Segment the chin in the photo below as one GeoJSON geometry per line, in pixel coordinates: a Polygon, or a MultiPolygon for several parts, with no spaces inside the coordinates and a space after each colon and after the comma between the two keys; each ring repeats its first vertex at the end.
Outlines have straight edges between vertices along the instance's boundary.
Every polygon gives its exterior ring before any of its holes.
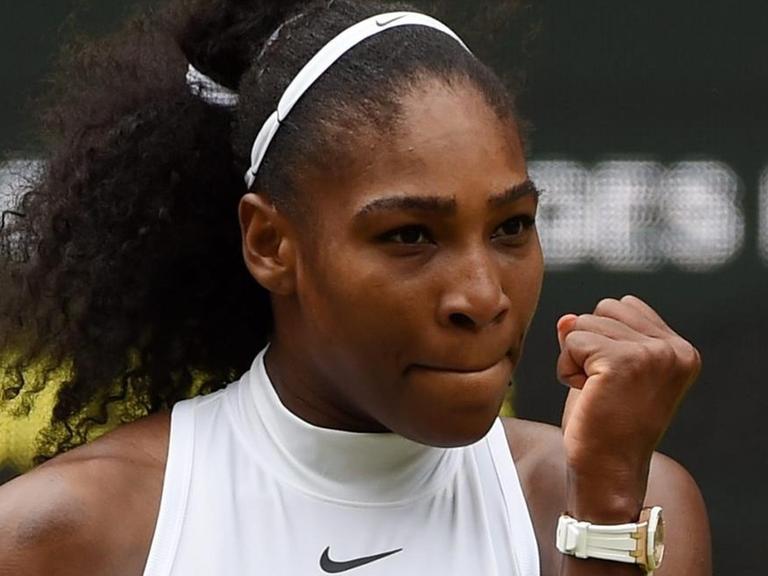
{"type": "Polygon", "coordinates": [[[500,403],[499,407],[485,414],[477,414],[472,417],[465,417],[460,419],[454,418],[449,421],[443,421],[430,426],[418,426],[413,430],[417,436],[410,439],[420,443],[431,446],[445,448],[454,448],[472,445],[484,438],[490,430],[498,415],[500,403]]]}
{"type": "Polygon", "coordinates": [[[402,435],[420,443],[440,447],[458,447],[472,444],[482,439],[489,431],[498,415],[512,376],[513,366],[510,360],[503,360],[487,370],[466,373],[419,368],[409,371],[406,382],[408,400],[403,404],[405,420],[411,425],[398,426],[402,435]]]}

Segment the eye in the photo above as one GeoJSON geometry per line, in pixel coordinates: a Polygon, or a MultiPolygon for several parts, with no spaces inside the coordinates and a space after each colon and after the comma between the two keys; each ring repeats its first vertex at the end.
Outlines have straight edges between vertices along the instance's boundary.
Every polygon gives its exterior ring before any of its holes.
{"type": "Polygon", "coordinates": [[[502,223],[496,230],[492,236],[493,239],[517,239],[534,226],[535,222],[534,218],[527,216],[518,216],[509,219],[502,223]]]}
{"type": "Polygon", "coordinates": [[[389,232],[381,237],[385,241],[400,244],[410,245],[429,244],[433,242],[428,230],[422,226],[406,226],[393,231],[389,232]]]}

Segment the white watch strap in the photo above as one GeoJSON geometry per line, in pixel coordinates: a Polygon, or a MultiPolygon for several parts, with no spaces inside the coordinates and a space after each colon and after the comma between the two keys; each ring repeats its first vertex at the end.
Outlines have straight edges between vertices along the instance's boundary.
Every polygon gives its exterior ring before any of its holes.
{"type": "Polygon", "coordinates": [[[573,555],[579,558],[593,558],[633,564],[638,562],[635,553],[638,542],[633,536],[637,531],[638,525],[634,523],[610,526],[597,525],[577,520],[566,515],[562,515],[559,520],[557,530],[556,544],[559,551],[565,554],[573,555]]]}

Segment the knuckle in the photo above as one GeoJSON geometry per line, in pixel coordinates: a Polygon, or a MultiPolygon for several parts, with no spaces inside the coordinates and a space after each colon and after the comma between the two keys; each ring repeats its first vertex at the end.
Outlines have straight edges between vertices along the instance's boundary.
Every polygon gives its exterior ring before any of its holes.
{"type": "Polygon", "coordinates": [[[700,351],[694,346],[691,346],[693,357],[693,362],[699,372],[702,367],[703,363],[700,351]]]}
{"type": "Polygon", "coordinates": [[[689,385],[693,383],[699,374],[701,366],[701,359],[698,350],[691,344],[683,338],[678,336],[668,341],[666,340],[662,341],[667,349],[664,355],[672,354],[666,358],[665,363],[666,367],[682,381],[685,381],[689,385]]]}
{"type": "Polygon", "coordinates": [[[619,303],[618,300],[611,298],[606,298],[599,301],[595,308],[595,313],[600,315],[608,312],[615,307],[615,305],[619,303]]]}
{"type": "Polygon", "coordinates": [[[619,361],[621,368],[630,374],[635,375],[646,371],[653,358],[653,353],[647,345],[643,344],[635,344],[627,347],[619,361]]]}
{"type": "Polygon", "coordinates": [[[594,316],[591,314],[580,314],[574,322],[574,329],[578,330],[586,327],[584,326],[589,323],[594,316]]]}
{"type": "Polygon", "coordinates": [[[623,377],[630,376],[631,378],[635,374],[633,370],[629,366],[625,366],[624,369],[621,369],[617,366],[613,364],[609,364],[601,369],[601,374],[609,381],[615,380],[619,380],[623,377]]]}
{"type": "Polygon", "coordinates": [[[688,342],[682,339],[680,357],[680,361],[683,368],[686,373],[695,377],[700,373],[702,363],[701,356],[697,348],[688,342]]]}
{"type": "Polygon", "coordinates": [[[675,349],[672,344],[665,340],[654,340],[651,346],[655,358],[665,367],[670,367],[675,365],[677,361],[677,354],[675,349]]]}
{"type": "Polygon", "coordinates": [[[626,369],[632,373],[636,373],[652,371],[669,371],[675,368],[676,360],[676,355],[674,350],[670,344],[664,341],[651,340],[649,341],[636,343],[627,349],[622,362],[626,369]]]}
{"type": "Polygon", "coordinates": [[[659,346],[652,343],[643,343],[638,346],[638,357],[644,366],[649,366],[662,360],[664,353],[659,346]]]}

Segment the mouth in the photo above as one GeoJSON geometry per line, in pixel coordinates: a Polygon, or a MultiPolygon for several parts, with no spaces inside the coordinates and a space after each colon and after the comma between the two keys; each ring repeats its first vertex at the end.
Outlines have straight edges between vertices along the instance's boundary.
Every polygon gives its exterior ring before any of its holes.
{"type": "Polygon", "coordinates": [[[485,373],[494,369],[503,364],[510,363],[516,365],[514,352],[510,350],[503,356],[492,363],[488,363],[475,365],[465,365],[467,366],[455,365],[425,364],[420,363],[411,365],[410,369],[421,371],[445,373],[448,374],[469,375],[485,373]]]}

